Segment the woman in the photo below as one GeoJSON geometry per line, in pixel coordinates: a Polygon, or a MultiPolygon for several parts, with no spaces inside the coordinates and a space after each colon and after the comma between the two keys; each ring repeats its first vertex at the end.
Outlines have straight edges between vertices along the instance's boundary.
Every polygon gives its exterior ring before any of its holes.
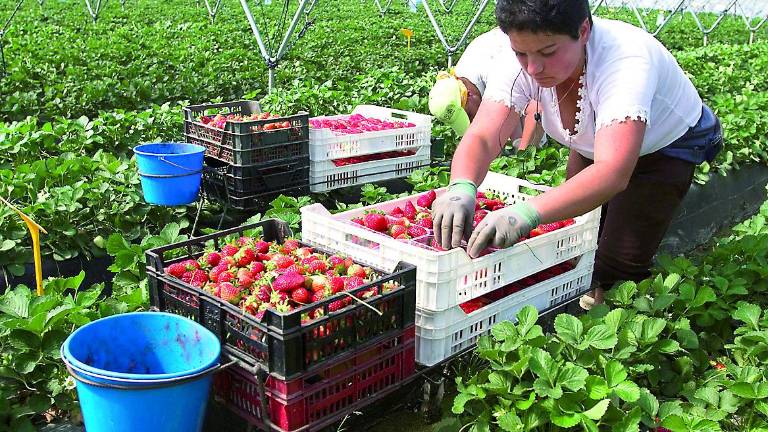
{"type": "Polygon", "coordinates": [[[696,90],[667,49],[646,32],[623,22],[592,18],[587,0],[498,0],[496,8],[497,23],[507,35],[522,70],[513,80],[511,93],[488,87],[476,117],[454,154],[450,187],[434,204],[436,237],[443,247],[458,247],[463,236],[470,234],[474,212],[476,187],[483,179],[493,158],[498,154],[498,130],[519,123],[517,116],[528,102],[538,104],[545,133],[570,149],[565,183],[528,201],[488,214],[469,237],[467,251],[474,258],[487,246],[508,247],[537,225],[581,215],[603,205],[594,276],[594,296],[581,303],[587,307],[602,300],[602,290],[621,280],[642,280],[648,276],[653,257],[674,214],[690,186],[696,164],[713,159],[722,145],[719,121],[702,101],[696,90]]]}

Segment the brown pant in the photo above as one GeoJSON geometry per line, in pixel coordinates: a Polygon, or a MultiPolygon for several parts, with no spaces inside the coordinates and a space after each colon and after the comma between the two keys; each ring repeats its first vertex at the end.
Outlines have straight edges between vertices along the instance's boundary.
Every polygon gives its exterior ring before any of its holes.
{"type": "MultiPolygon", "coordinates": [[[[609,289],[618,281],[641,281],[649,276],[653,258],[677,208],[691,185],[695,168],[694,164],[656,152],[639,158],[627,188],[602,206],[601,220],[593,281],[593,286],[609,289]]],[[[569,158],[567,173],[568,178],[576,175],[579,171],[594,162],[571,150],[569,158]]]]}

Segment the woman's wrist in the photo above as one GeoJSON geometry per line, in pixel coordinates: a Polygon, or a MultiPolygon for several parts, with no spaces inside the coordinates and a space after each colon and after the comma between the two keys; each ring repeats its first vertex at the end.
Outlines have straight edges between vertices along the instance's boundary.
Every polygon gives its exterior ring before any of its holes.
{"type": "Polygon", "coordinates": [[[477,192],[477,185],[470,180],[466,179],[457,179],[451,181],[448,187],[449,190],[461,192],[475,197],[477,192]]]}

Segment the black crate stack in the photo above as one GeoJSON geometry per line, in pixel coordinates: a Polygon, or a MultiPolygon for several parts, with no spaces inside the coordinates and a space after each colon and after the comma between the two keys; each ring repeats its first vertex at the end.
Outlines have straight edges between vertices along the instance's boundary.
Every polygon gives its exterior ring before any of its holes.
{"type": "Polygon", "coordinates": [[[206,150],[206,169],[203,176],[203,189],[210,198],[240,210],[254,209],[280,194],[303,194],[308,192],[309,182],[309,114],[305,112],[283,117],[233,122],[228,120],[223,130],[204,123],[199,119],[204,115],[231,114],[249,115],[262,112],[258,102],[244,100],[231,102],[188,106],[184,110],[184,133],[187,142],[204,146],[206,150]]]}

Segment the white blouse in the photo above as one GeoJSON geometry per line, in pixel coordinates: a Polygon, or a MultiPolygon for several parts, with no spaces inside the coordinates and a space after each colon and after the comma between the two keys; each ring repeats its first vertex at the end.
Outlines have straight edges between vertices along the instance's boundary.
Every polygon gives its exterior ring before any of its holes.
{"type": "Polygon", "coordinates": [[[594,143],[596,131],[605,126],[630,119],[642,120],[647,124],[640,155],[649,154],[667,146],[681,136],[698,121],[702,111],[702,101],[696,89],[669,51],[651,35],[641,29],[620,21],[594,18],[594,25],[586,49],[586,72],[581,77],[574,132],[563,128],[555,88],[540,88],[526,72],[520,73],[520,64],[514,56],[496,60],[511,65],[494,71],[489,79],[484,99],[502,103],[522,114],[529,101],[537,101],[542,112],[542,126],[548,135],[562,144],[574,149],[587,158],[594,159],[594,143]]]}

